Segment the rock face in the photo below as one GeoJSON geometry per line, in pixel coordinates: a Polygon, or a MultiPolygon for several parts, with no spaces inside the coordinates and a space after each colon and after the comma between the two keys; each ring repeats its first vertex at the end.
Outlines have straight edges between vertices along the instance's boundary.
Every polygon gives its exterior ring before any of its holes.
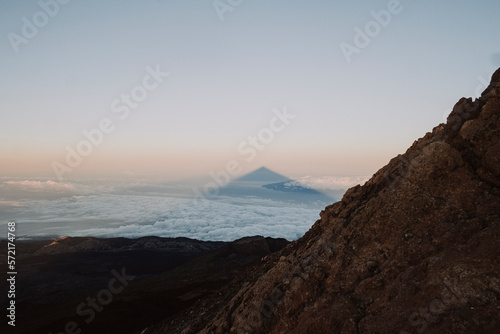
{"type": "Polygon", "coordinates": [[[500,329],[500,243],[500,68],[493,76],[491,84],[478,100],[462,99],[457,103],[445,124],[441,124],[413,144],[406,153],[393,159],[362,186],[349,189],[341,201],[329,206],[321,213],[321,217],[304,237],[288,245],[277,256],[265,259],[271,267],[263,275],[243,286],[226,306],[200,330],[186,328],[182,333],[281,333],[294,334],[315,333],[498,333],[500,329]]]}

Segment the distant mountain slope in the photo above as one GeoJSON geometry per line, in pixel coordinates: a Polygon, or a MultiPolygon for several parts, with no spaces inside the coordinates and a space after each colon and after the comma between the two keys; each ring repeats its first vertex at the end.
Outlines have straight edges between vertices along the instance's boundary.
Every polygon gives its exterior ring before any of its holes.
{"type": "Polygon", "coordinates": [[[307,194],[322,194],[318,191],[307,187],[305,187],[298,183],[293,181],[284,181],[286,182],[282,182],[267,184],[263,185],[263,187],[269,189],[277,191],[286,192],[293,192],[307,194]]]}
{"type": "MultiPolygon", "coordinates": [[[[447,121],[414,143],[405,153],[394,158],[364,185],[349,189],[341,201],[325,208],[320,218],[306,235],[262,263],[263,274],[257,270],[247,273],[249,279],[222,309],[211,312],[205,309],[211,316],[176,331],[183,334],[262,333],[276,334],[359,333],[499,333],[500,324],[500,69],[493,75],[491,84],[478,100],[462,98],[455,106],[447,121]]],[[[165,328],[161,333],[175,333],[165,328]]],[[[160,333],[146,330],[142,334],[160,333]]]]}
{"type": "MultiPolygon", "coordinates": [[[[263,185],[264,188],[289,194],[295,195],[312,200],[330,202],[333,198],[324,193],[320,191],[303,186],[297,182],[293,181],[285,181],[281,182],[268,184],[263,185]]],[[[280,196],[285,196],[284,194],[280,196]]]]}

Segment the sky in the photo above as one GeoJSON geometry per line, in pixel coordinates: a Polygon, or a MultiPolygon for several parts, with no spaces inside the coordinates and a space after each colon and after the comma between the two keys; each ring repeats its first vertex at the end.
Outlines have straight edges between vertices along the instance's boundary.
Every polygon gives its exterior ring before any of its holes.
{"type": "Polygon", "coordinates": [[[243,172],[265,166],[288,176],[346,176],[371,175],[446,118],[455,103],[462,97],[474,97],[486,87],[491,75],[500,65],[500,3],[496,0],[467,1],[395,0],[387,1],[265,0],[118,0],[68,0],[14,1],[0,0],[0,175],[4,177],[43,177],[52,181],[101,176],[146,177],[167,180],[190,178],[228,169],[229,162],[236,162],[243,172]]]}

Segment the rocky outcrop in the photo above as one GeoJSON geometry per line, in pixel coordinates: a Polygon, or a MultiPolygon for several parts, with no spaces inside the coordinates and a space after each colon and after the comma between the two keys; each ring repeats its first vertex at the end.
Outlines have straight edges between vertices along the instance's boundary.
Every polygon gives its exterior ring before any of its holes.
{"type": "Polygon", "coordinates": [[[321,213],[321,217],[304,237],[284,248],[278,256],[268,258],[263,265],[270,268],[262,275],[246,283],[224,308],[214,317],[205,322],[201,329],[188,327],[181,333],[285,333],[289,334],[328,333],[498,333],[500,326],[500,263],[499,259],[500,183],[500,68],[493,76],[491,84],[478,100],[462,99],[455,106],[446,123],[438,126],[414,143],[405,153],[393,159],[362,186],[357,186],[348,190],[341,201],[329,206],[321,213]]]}

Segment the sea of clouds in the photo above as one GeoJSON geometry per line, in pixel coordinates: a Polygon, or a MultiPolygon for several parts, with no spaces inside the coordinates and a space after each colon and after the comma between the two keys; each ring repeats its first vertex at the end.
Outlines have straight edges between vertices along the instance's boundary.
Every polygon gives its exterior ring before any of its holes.
{"type": "MultiPolygon", "coordinates": [[[[294,240],[300,238],[319,218],[319,213],[327,203],[303,203],[280,201],[275,198],[260,198],[253,196],[229,197],[221,196],[208,199],[192,199],[192,186],[175,184],[149,183],[142,182],[121,184],[101,182],[63,182],[39,179],[12,179],[2,178],[0,182],[0,226],[10,221],[16,221],[18,238],[74,236],[119,237],[133,238],[152,235],[167,237],[184,237],[206,240],[231,241],[245,236],[258,235],[294,240]]],[[[299,180],[311,188],[327,187],[328,178],[319,178],[306,177],[299,180]]],[[[334,190],[362,179],[356,178],[351,180],[335,178],[330,178],[330,188],[334,190]]]]}

